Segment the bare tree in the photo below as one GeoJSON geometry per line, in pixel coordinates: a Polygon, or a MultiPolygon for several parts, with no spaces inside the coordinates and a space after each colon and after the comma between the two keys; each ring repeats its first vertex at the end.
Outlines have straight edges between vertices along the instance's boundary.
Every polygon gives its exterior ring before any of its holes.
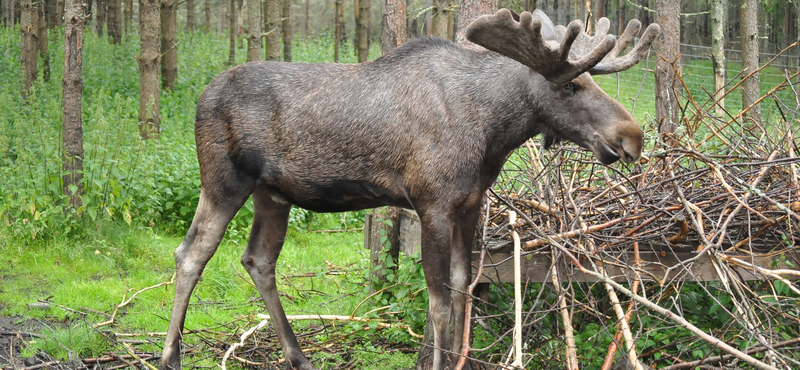
{"type": "Polygon", "coordinates": [[[206,33],[210,32],[211,22],[210,17],[211,7],[210,0],[204,0],[204,33],[206,33]]]}
{"type": "Polygon", "coordinates": [[[266,12],[266,29],[265,27],[266,39],[265,47],[266,55],[266,60],[280,60],[281,58],[280,50],[281,46],[281,15],[282,9],[281,0],[265,0],[266,12]]]}
{"type": "Polygon", "coordinates": [[[358,60],[360,63],[368,60],[369,46],[370,7],[370,0],[355,0],[354,8],[356,28],[356,42],[358,54],[358,60]]]}
{"type": "Polygon", "coordinates": [[[724,113],[724,88],[726,77],[726,60],[724,52],[726,19],[725,14],[728,4],[728,0],[713,0],[711,11],[712,35],[712,50],[711,54],[714,71],[714,95],[718,105],[714,107],[717,116],[722,116],[724,113]]]}
{"type": "Polygon", "coordinates": [[[140,134],[143,140],[157,139],[160,131],[160,96],[161,88],[160,73],[161,57],[159,37],[161,33],[160,10],[160,0],[140,0],[139,7],[139,31],[141,43],[139,61],[140,80],[139,111],[138,115],[140,134]]]}
{"type": "Polygon", "coordinates": [[[382,0],[382,24],[381,47],[382,54],[386,54],[391,50],[405,43],[407,38],[406,29],[406,7],[405,0],[382,0]]]}
{"type": "MultiPolygon", "coordinates": [[[[746,75],[758,68],[759,62],[758,30],[757,23],[760,2],[756,0],[743,0],[741,7],[741,40],[742,68],[746,75]]],[[[755,73],[742,83],[742,108],[746,109],[751,106],[753,107],[744,115],[751,120],[760,121],[761,117],[760,109],[759,105],[755,103],[760,96],[760,78],[759,73],[755,73]]]]}
{"type": "Polygon", "coordinates": [[[1,0],[0,2],[3,8],[3,22],[5,27],[13,27],[16,22],[16,17],[15,15],[17,10],[16,7],[16,0],[1,0]]]}
{"type": "Polygon", "coordinates": [[[121,44],[122,31],[121,26],[121,21],[120,6],[121,0],[107,0],[107,5],[106,26],[108,34],[111,38],[113,43],[118,45],[121,44]]]}
{"type": "Polygon", "coordinates": [[[450,13],[450,0],[433,0],[435,6],[433,11],[431,35],[436,37],[449,38],[449,26],[448,13],[450,13]]]}
{"type": "Polygon", "coordinates": [[[24,98],[28,97],[30,90],[38,75],[38,62],[37,58],[38,42],[38,7],[33,0],[23,0],[21,4],[20,29],[21,31],[21,58],[22,82],[21,93],[24,98]]]}
{"type": "Polygon", "coordinates": [[[261,5],[259,0],[246,0],[245,28],[248,46],[247,53],[247,61],[257,61],[261,59],[261,5]]]}
{"type": "Polygon", "coordinates": [[[236,0],[229,0],[228,14],[229,26],[229,54],[228,65],[235,65],[236,43],[236,31],[237,17],[236,6],[235,4],[236,0]]]}
{"type": "Polygon", "coordinates": [[[658,23],[661,27],[661,31],[658,37],[658,54],[655,72],[656,80],[656,118],[659,128],[661,134],[674,133],[678,125],[680,112],[676,93],[678,85],[677,76],[681,73],[680,54],[680,0],[656,0],[656,10],[658,17],[658,23]]]}
{"type": "Polygon", "coordinates": [[[187,9],[186,16],[186,29],[189,31],[194,31],[196,26],[195,19],[195,5],[194,0],[186,0],[186,5],[187,9]]]}
{"type": "Polygon", "coordinates": [[[309,13],[310,4],[310,0],[304,0],[304,16],[302,26],[302,30],[303,40],[306,40],[308,36],[309,13]]]}
{"type": "Polygon", "coordinates": [[[292,44],[293,36],[292,23],[291,10],[292,0],[282,0],[282,34],[284,53],[284,61],[291,62],[292,60],[292,44]]]}
{"type": "Polygon", "coordinates": [[[176,0],[160,0],[160,13],[161,33],[160,37],[161,57],[160,63],[162,83],[163,88],[169,90],[174,89],[177,78],[178,71],[177,64],[177,27],[176,0]]]}
{"type": "Polygon", "coordinates": [[[107,0],[95,0],[95,10],[91,13],[92,24],[95,30],[99,38],[103,36],[103,31],[105,23],[106,14],[107,6],[107,0]]]}
{"type": "Polygon", "coordinates": [[[83,37],[85,17],[83,5],[81,0],[68,0],[66,4],[64,39],[64,65],[62,83],[62,107],[63,111],[62,132],[62,145],[63,191],[69,198],[69,205],[77,209],[82,205],[81,197],[83,193],[82,177],[84,152],[82,142],[82,95],[83,89],[82,64],[83,37]]]}
{"type": "Polygon", "coordinates": [[[123,0],[123,34],[127,34],[131,32],[130,27],[132,20],[133,14],[132,16],[133,10],[133,0],[123,0]]]}
{"type": "Polygon", "coordinates": [[[45,3],[40,1],[38,5],[38,26],[37,37],[39,57],[41,58],[42,62],[43,81],[48,82],[50,81],[50,61],[48,49],[48,39],[47,35],[48,31],[45,7],[45,3]]]}
{"type": "Polygon", "coordinates": [[[334,62],[339,62],[340,58],[340,48],[343,43],[342,38],[343,40],[345,34],[344,23],[344,17],[343,15],[344,11],[343,0],[335,0],[334,38],[334,62]]]}

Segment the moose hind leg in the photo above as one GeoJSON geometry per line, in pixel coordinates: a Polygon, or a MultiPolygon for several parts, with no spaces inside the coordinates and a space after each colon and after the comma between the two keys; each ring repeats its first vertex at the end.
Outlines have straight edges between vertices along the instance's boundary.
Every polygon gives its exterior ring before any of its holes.
{"type": "Polygon", "coordinates": [[[206,264],[214,254],[223,236],[228,224],[248,197],[252,188],[248,188],[247,184],[232,189],[225,189],[228,193],[223,197],[218,197],[202,188],[196,213],[185,238],[175,253],[176,269],[175,294],[171,316],[161,360],[161,368],[166,369],[180,369],[180,346],[186,313],[191,294],[199,279],[206,264]]]}
{"type": "Polygon", "coordinates": [[[254,208],[254,218],[251,232],[246,250],[243,255],[241,262],[250,275],[265,303],[278,336],[289,369],[310,370],[315,369],[305,357],[290,326],[280,301],[275,278],[275,272],[276,264],[284,242],[287,229],[289,212],[292,205],[279,203],[273,200],[268,190],[260,185],[253,194],[254,208]]]}

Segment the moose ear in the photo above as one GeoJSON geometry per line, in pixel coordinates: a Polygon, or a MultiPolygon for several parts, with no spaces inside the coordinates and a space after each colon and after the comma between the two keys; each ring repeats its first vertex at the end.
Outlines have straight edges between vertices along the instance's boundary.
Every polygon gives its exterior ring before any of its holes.
{"type": "Polygon", "coordinates": [[[535,9],[532,15],[534,19],[538,19],[542,22],[542,26],[541,31],[543,39],[549,41],[559,41],[560,39],[557,35],[556,31],[556,27],[552,21],[544,12],[539,9],[535,9]]]}

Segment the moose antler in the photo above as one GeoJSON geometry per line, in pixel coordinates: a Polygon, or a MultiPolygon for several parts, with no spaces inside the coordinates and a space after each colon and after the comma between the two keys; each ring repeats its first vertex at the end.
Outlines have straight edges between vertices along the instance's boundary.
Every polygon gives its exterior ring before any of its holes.
{"type": "Polygon", "coordinates": [[[551,82],[565,83],[588,71],[593,74],[606,74],[622,71],[631,67],[645,57],[650,45],[660,31],[658,24],[651,24],[633,50],[622,58],[618,55],[627,48],[641,28],[641,23],[637,20],[631,20],[618,41],[614,35],[606,34],[611,24],[607,18],[601,18],[597,24],[597,30],[593,36],[589,36],[583,29],[583,23],[578,20],[573,21],[566,27],[560,25],[555,27],[546,15],[537,9],[534,13],[524,12],[520,15],[506,9],[502,9],[493,15],[484,15],[472,22],[467,29],[467,38],[474,43],[518,61],[528,66],[551,82]]]}

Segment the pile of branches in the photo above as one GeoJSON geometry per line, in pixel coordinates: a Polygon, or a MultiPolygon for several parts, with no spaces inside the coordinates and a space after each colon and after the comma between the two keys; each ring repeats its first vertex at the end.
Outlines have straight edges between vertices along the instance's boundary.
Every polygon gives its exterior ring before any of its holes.
{"type": "MultiPolygon", "coordinates": [[[[652,363],[662,369],[687,369],[696,367],[790,369],[800,368],[800,286],[794,280],[800,277],[800,156],[800,95],[793,89],[798,76],[786,74],[786,80],[758,100],[761,105],[774,104],[773,115],[757,121],[747,117],[753,105],[737,113],[726,112],[709,94],[701,103],[688,90],[673,92],[683,98],[681,129],[671,134],[658,133],[654,121],[646,131],[646,150],[639,164],[604,166],[578,147],[564,145],[548,152],[539,150],[538,142],[529,142],[512,156],[490,198],[482,237],[488,252],[510,251],[514,239],[518,239],[524,254],[548,253],[554,256],[548,281],[522,281],[526,284],[541,283],[526,294],[522,336],[527,345],[525,368],[547,368],[554,362],[573,370],[588,359],[607,357],[602,369],[609,369],[615,356],[623,355],[630,364],[652,363]],[[689,256],[662,276],[649,275],[640,267],[639,252],[689,256]],[[721,327],[698,329],[689,319],[711,314],[703,303],[724,311],[721,327]],[[591,342],[598,352],[580,353],[581,339],[573,338],[590,324],[599,327],[591,342]],[[711,259],[715,278],[696,279],[690,268],[701,259],[711,259]],[[565,270],[590,275],[595,283],[573,284],[558,280],[565,270]],[[615,265],[625,271],[623,278],[608,275],[607,265],[615,265]],[[546,329],[540,324],[547,320],[561,323],[546,329]],[[659,329],[672,334],[666,339],[656,333],[659,329]],[[691,285],[691,304],[684,291],[691,285]],[[747,271],[756,278],[745,278],[740,271],[747,271]],[[508,219],[512,211],[517,220],[508,219]]],[[[503,339],[491,345],[511,342],[513,319],[510,308],[477,303],[477,322],[503,339]]],[[[500,293],[514,299],[509,287],[499,286],[500,293]]],[[[508,349],[505,359],[488,361],[510,363],[512,349],[508,349]]],[[[485,347],[476,352],[492,352],[485,347]]]]}

